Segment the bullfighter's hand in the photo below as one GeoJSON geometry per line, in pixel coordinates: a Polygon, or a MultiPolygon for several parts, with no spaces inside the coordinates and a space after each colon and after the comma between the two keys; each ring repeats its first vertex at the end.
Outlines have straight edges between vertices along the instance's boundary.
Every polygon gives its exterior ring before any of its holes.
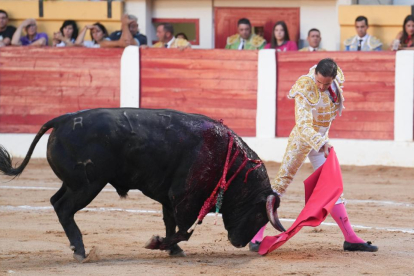
{"type": "Polygon", "coordinates": [[[323,147],[320,150],[320,152],[324,152],[325,159],[326,158],[327,158],[329,154],[329,152],[332,147],[333,146],[329,144],[329,142],[328,142],[326,143],[325,143],[323,147]]]}

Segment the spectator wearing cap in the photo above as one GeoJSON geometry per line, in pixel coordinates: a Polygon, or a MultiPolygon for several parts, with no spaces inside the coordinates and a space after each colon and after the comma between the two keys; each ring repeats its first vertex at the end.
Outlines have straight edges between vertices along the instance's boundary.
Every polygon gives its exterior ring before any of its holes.
{"type": "MultiPolygon", "coordinates": [[[[147,45],[147,37],[139,32],[138,23],[138,19],[136,16],[132,15],[128,15],[128,18],[130,23],[128,24],[129,30],[137,46],[146,45],[147,45]]],[[[122,30],[119,30],[114,32],[109,35],[109,39],[112,41],[119,41],[122,35],[122,30]]]]}
{"type": "Polygon", "coordinates": [[[156,34],[159,41],[152,46],[155,48],[191,48],[191,44],[185,39],[181,38],[175,38],[174,35],[174,29],[171,23],[160,23],[157,27],[157,32],[156,34]]]}
{"type": "Polygon", "coordinates": [[[48,37],[46,33],[38,33],[37,30],[37,24],[35,20],[33,19],[26,19],[26,20],[22,22],[18,28],[16,30],[12,38],[12,45],[31,46],[44,46],[48,44],[48,37]],[[26,35],[27,36],[22,36],[22,32],[24,28],[26,35]]]}
{"type": "Polygon", "coordinates": [[[0,47],[7,46],[11,45],[11,41],[14,33],[15,33],[16,29],[15,27],[11,26],[8,25],[8,15],[6,11],[2,10],[0,10],[0,47]]]}
{"type": "Polygon", "coordinates": [[[320,49],[321,35],[319,29],[313,28],[309,30],[307,39],[309,46],[302,48],[298,51],[326,51],[325,49],[321,48],[320,49]]]}
{"type": "Polygon", "coordinates": [[[246,18],[240,18],[237,25],[238,33],[231,36],[227,38],[227,43],[224,49],[245,50],[252,50],[263,49],[267,41],[262,37],[258,35],[252,33],[252,27],[250,21],[246,18]]]}
{"type": "Polygon", "coordinates": [[[351,37],[344,41],[345,51],[380,51],[382,47],[381,41],[375,37],[371,36],[367,33],[368,27],[368,19],[364,16],[358,16],[355,21],[355,27],[357,35],[351,37]]]}

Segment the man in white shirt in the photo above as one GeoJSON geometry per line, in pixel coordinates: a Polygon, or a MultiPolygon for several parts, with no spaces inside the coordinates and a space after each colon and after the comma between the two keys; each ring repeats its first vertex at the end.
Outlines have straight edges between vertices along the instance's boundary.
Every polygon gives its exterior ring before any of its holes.
{"type": "Polygon", "coordinates": [[[152,46],[154,48],[190,48],[191,44],[186,40],[182,38],[175,38],[174,35],[174,29],[172,24],[168,23],[162,23],[157,26],[157,32],[156,34],[159,40],[159,41],[152,46]]]}
{"type": "Polygon", "coordinates": [[[321,48],[320,49],[321,35],[319,29],[313,28],[309,30],[307,39],[309,46],[302,48],[298,51],[326,51],[325,49],[321,48]]]}
{"type": "Polygon", "coordinates": [[[358,16],[355,21],[355,26],[357,35],[351,37],[344,41],[345,51],[380,51],[382,46],[381,41],[375,37],[371,36],[367,34],[368,24],[368,19],[364,16],[358,16]]]}

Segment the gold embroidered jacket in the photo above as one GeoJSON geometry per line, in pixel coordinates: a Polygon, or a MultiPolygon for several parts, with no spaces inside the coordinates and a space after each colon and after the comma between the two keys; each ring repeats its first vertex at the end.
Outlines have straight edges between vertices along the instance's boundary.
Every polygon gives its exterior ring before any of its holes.
{"type": "Polygon", "coordinates": [[[329,141],[328,134],[330,126],[337,115],[342,113],[344,99],[342,90],[344,81],[344,76],[341,69],[338,68],[337,76],[332,85],[333,89],[338,94],[335,104],[331,99],[328,91],[321,92],[317,87],[314,77],[315,66],[310,69],[309,74],[300,77],[293,86],[289,93],[288,98],[295,99],[295,118],[296,124],[291,133],[288,140],[288,144],[281,166],[274,182],[273,187],[279,194],[283,194],[299,169],[312,149],[318,152],[324,144],[329,141]]]}

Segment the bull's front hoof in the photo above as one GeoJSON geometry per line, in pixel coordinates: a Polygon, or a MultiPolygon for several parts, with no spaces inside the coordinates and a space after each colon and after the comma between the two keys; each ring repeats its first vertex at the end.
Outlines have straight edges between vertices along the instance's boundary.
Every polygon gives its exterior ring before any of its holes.
{"type": "Polygon", "coordinates": [[[174,257],[186,257],[186,255],[184,251],[177,245],[174,245],[167,250],[167,251],[169,255],[169,256],[174,257]]]}
{"type": "Polygon", "coordinates": [[[155,249],[159,249],[160,245],[162,241],[162,238],[158,237],[160,236],[152,236],[150,240],[145,244],[144,248],[153,250],[155,249]]]}
{"type": "Polygon", "coordinates": [[[76,261],[80,263],[82,263],[85,258],[85,255],[82,255],[74,253],[73,256],[76,261]]]}
{"type": "Polygon", "coordinates": [[[169,250],[166,251],[168,252],[170,257],[186,257],[186,255],[184,251],[182,250],[179,252],[173,252],[169,250]]]}

